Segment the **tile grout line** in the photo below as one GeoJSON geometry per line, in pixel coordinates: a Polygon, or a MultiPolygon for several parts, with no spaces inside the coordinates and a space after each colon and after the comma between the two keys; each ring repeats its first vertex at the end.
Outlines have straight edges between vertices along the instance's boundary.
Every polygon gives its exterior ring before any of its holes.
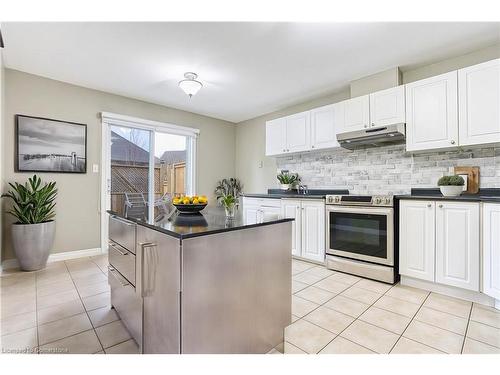
{"type": "Polygon", "coordinates": [[[460,354],[463,354],[463,352],[465,344],[465,340],[466,340],[469,327],[470,321],[472,315],[472,311],[474,306],[474,304],[472,303],[470,308],[468,317],[467,322],[466,329],[464,335],[464,340],[463,340],[461,349],[460,354]]]}

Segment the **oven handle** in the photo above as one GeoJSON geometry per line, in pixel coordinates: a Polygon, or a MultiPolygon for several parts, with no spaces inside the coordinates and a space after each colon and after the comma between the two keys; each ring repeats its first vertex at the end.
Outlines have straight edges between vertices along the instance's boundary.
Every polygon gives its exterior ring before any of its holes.
{"type": "Polygon", "coordinates": [[[364,214],[375,214],[390,215],[394,213],[394,208],[390,207],[365,207],[343,206],[327,206],[326,209],[327,212],[355,213],[364,214]]]}

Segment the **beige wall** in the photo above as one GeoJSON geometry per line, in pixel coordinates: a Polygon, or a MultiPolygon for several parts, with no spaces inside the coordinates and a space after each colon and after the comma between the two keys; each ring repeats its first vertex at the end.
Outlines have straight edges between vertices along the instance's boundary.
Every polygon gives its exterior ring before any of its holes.
{"type": "MultiPolygon", "coordinates": [[[[4,118],[4,81],[5,83],[4,76],[3,54],[3,50],[0,49],[0,186],[3,186],[4,182],[3,177],[3,140],[4,118]]],[[[0,249],[3,248],[2,243],[3,233],[2,229],[3,219],[1,211],[2,211],[2,203],[0,200],[0,249]]]]}
{"type": "MultiPolygon", "coordinates": [[[[316,107],[341,101],[350,97],[350,90],[345,90],[337,94],[311,101],[238,123],[236,133],[236,175],[244,183],[244,192],[264,192],[269,188],[277,187],[276,175],[277,167],[274,158],[265,156],[265,122],[269,120],[316,107]],[[262,161],[263,167],[259,167],[262,161]]],[[[500,57],[500,43],[493,46],[417,68],[402,71],[402,78],[404,84],[410,82],[490,60],[500,57]]],[[[359,85],[355,85],[355,90],[358,94],[371,84],[360,79],[359,85]]],[[[386,76],[382,83],[388,82],[386,76]]]]}
{"type": "MultiPolygon", "coordinates": [[[[100,175],[92,172],[92,164],[100,164],[101,133],[100,112],[105,111],[196,128],[200,129],[197,154],[197,193],[212,196],[216,181],[221,178],[235,176],[235,125],[228,122],[191,113],[68,84],[13,70],[5,69],[5,126],[2,159],[5,182],[15,181],[24,182],[32,173],[14,173],[14,114],[23,114],[65,120],[87,124],[87,174],[41,174],[43,179],[56,181],[59,191],[56,212],[57,230],[53,253],[100,247],[100,218],[99,213],[100,175]]],[[[2,253],[2,260],[13,258],[13,253],[11,248],[9,227],[13,220],[4,214],[2,253]]],[[[7,185],[3,183],[2,193],[7,185]]]]}
{"type": "Polygon", "coordinates": [[[363,78],[350,82],[350,94],[352,98],[372,93],[381,90],[397,86],[401,84],[402,78],[402,74],[399,68],[395,67],[363,78]]]}

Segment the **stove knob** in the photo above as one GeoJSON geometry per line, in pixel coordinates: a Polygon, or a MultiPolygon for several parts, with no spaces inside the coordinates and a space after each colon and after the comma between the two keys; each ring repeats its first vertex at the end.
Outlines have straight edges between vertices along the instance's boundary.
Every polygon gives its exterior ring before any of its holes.
{"type": "Polygon", "coordinates": [[[380,204],[381,202],[381,198],[376,198],[375,200],[375,204],[380,204]]]}
{"type": "Polygon", "coordinates": [[[338,197],[335,197],[335,202],[338,203],[340,202],[340,197],[336,196],[338,197]]]}
{"type": "Polygon", "coordinates": [[[328,197],[327,201],[329,202],[327,203],[332,203],[333,201],[333,197],[328,197]]]}
{"type": "Polygon", "coordinates": [[[387,204],[390,204],[391,202],[391,198],[387,197],[385,200],[386,205],[387,204]]]}

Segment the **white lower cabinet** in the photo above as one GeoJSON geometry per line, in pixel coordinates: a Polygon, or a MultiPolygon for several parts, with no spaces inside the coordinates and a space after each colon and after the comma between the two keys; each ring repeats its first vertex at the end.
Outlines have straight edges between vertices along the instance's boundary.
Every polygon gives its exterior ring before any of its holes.
{"type": "Polygon", "coordinates": [[[400,260],[399,264],[401,275],[475,291],[479,291],[479,276],[480,238],[479,215],[479,203],[471,202],[445,201],[429,201],[401,200],[400,205],[400,260]]]}
{"type": "Polygon", "coordinates": [[[446,201],[436,203],[436,282],[461,288],[475,291],[479,291],[479,274],[480,268],[479,264],[480,248],[479,203],[469,203],[446,201]]]}
{"type": "Polygon", "coordinates": [[[282,216],[288,218],[294,218],[292,238],[292,255],[315,261],[323,262],[325,257],[325,205],[323,201],[306,199],[300,200],[282,199],[281,208],[282,216]]]}
{"type": "Polygon", "coordinates": [[[492,203],[485,203],[483,206],[483,287],[483,293],[500,301],[500,204],[492,203]]]}
{"type": "Polygon", "coordinates": [[[281,204],[280,199],[257,198],[243,197],[243,216],[245,224],[251,225],[252,224],[262,223],[266,219],[277,218],[281,218],[281,204]]]}

